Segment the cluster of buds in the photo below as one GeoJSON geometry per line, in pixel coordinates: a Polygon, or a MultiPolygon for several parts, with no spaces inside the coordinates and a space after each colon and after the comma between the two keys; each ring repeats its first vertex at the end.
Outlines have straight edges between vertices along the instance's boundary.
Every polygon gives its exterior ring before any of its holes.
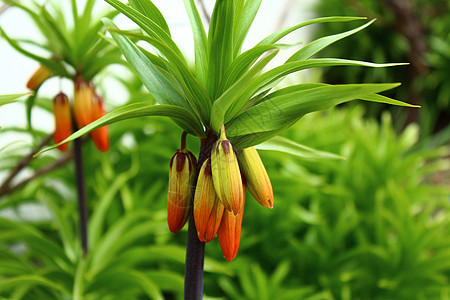
{"type": "MultiPolygon", "coordinates": [[[[245,201],[246,187],[256,200],[265,207],[272,208],[274,203],[273,193],[270,180],[263,164],[255,148],[253,147],[235,152],[230,142],[226,137],[224,126],[223,127],[219,138],[212,147],[210,156],[203,162],[198,175],[193,203],[193,213],[198,237],[201,242],[210,242],[217,235],[223,253],[228,262],[236,257],[239,246],[245,201]]],[[[178,150],[171,162],[169,182],[168,212],[169,227],[173,233],[172,227],[177,224],[176,231],[180,230],[186,222],[190,207],[192,191],[192,184],[195,180],[195,168],[187,168],[177,171],[173,163],[183,149],[185,153],[193,154],[185,150],[185,141],[182,137],[182,149],[178,150]],[[176,209],[186,209],[183,213],[175,210],[173,199],[177,199],[176,209]],[[178,183],[173,183],[172,180],[183,180],[178,183]],[[178,186],[183,185],[187,185],[182,188],[178,186]]]]}
{"type": "MultiPolygon", "coordinates": [[[[79,77],[77,77],[75,81],[74,106],[73,104],[75,120],[79,129],[87,125],[105,115],[104,103],[102,97],[96,93],[93,84],[79,77]]],[[[108,150],[109,146],[108,130],[106,125],[90,132],[91,137],[98,150],[104,152],[108,150]]]]}
{"type": "MultiPolygon", "coordinates": [[[[73,109],[73,115],[76,123],[74,124],[72,120],[72,112],[68,97],[63,92],[56,95],[53,101],[53,111],[55,122],[54,142],[58,143],[70,136],[73,132],[73,124],[80,128],[81,128],[105,115],[105,111],[102,98],[96,93],[92,84],[78,77],[75,82],[74,102],[73,109]]],[[[89,133],[98,150],[103,152],[107,151],[109,147],[109,142],[107,126],[104,126],[89,133]]],[[[59,146],[58,149],[64,151],[68,148],[68,143],[59,146]]]]}

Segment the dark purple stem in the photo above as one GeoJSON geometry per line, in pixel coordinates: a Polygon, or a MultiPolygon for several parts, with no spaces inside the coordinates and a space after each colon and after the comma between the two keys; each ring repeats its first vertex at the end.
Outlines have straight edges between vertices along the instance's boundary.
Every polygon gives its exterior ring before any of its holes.
{"type": "Polygon", "coordinates": [[[88,218],[87,205],[85,185],[84,173],[82,151],[82,142],[79,138],[74,140],[74,151],[75,171],[77,188],[78,198],[79,219],[80,225],[80,233],[83,252],[85,256],[88,252],[88,243],[87,222],[88,218]]]}
{"type": "Polygon", "coordinates": [[[199,241],[195,224],[193,213],[193,202],[195,194],[195,186],[202,163],[210,156],[212,146],[218,137],[209,131],[207,138],[202,140],[197,166],[195,183],[192,192],[191,208],[189,214],[189,219],[187,240],[186,251],[185,272],[184,299],[188,300],[203,299],[203,275],[204,265],[205,243],[199,241]]]}

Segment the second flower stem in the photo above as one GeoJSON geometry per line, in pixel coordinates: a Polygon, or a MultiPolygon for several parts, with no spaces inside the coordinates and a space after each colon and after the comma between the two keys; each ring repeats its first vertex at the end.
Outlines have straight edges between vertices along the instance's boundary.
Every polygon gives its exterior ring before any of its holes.
{"type": "Polygon", "coordinates": [[[78,199],[79,220],[80,226],[80,234],[83,253],[85,256],[88,252],[88,239],[87,224],[88,220],[87,203],[85,186],[84,169],[83,165],[82,146],[82,142],[79,138],[74,140],[74,152],[75,172],[77,189],[78,199]]]}

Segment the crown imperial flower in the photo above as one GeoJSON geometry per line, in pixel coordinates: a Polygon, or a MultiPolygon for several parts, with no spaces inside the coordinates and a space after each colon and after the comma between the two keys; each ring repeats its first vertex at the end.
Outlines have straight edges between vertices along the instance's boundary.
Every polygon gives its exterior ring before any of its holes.
{"type": "Polygon", "coordinates": [[[74,114],[76,122],[79,128],[81,128],[87,125],[93,121],[92,116],[94,92],[93,86],[87,81],[80,77],[77,77],[75,81],[74,104],[74,114]]]}
{"type": "MultiPolygon", "coordinates": [[[[94,143],[99,151],[106,152],[109,148],[108,126],[103,126],[89,133],[94,143]]],[[[91,113],[92,121],[94,121],[104,116],[105,114],[104,103],[102,97],[95,93],[94,93],[91,113]]]]}
{"type": "Polygon", "coordinates": [[[245,177],[247,184],[248,189],[252,195],[259,203],[265,207],[269,208],[273,208],[274,203],[274,199],[272,187],[270,179],[267,173],[263,163],[255,147],[250,147],[242,150],[238,152],[238,159],[241,170],[245,177]]]}
{"type": "Polygon", "coordinates": [[[196,157],[192,153],[186,150],[185,140],[186,138],[186,132],[183,132],[182,139],[182,145],[180,149],[176,151],[170,162],[169,180],[167,212],[168,216],[168,223],[170,231],[174,233],[182,229],[186,222],[189,214],[190,204],[191,200],[192,188],[195,178],[196,157]]]}
{"type": "Polygon", "coordinates": [[[218,230],[222,217],[224,211],[224,207],[217,196],[213,183],[211,167],[211,160],[209,157],[203,164],[200,171],[196,187],[194,202],[194,218],[199,240],[203,242],[210,242],[215,236],[218,230]]]}
{"type": "MultiPolygon", "coordinates": [[[[53,113],[55,121],[55,130],[53,136],[55,144],[64,140],[71,135],[72,131],[72,120],[70,106],[68,98],[64,93],[59,93],[54,97],[53,102],[53,113]]],[[[64,151],[68,148],[68,142],[57,147],[59,150],[64,151]]]]}
{"type": "Polygon", "coordinates": [[[237,158],[230,141],[226,138],[224,125],[222,125],[221,135],[217,141],[213,146],[211,156],[211,162],[213,182],[216,193],[224,207],[235,215],[239,214],[241,205],[242,193],[241,177],[237,158]]]}
{"type": "Polygon", "coordinates": [[[44,66],[41,65],[35,72],[31,77],[27,83],[27,88],[35,91],[42,83],[53,75],[51,71],[44,66]]]}
{"type": "Polygon", "coordinates": [[[236,257],[239,247],[242,223],[244,211],[245,199],[245,181],[242,176],[241,182],[239,184],[242,188],[241,198],[239,210],[241,212],[237,215],[235,215],[231,212],[225,210],[223,214],[221,223],[218,230],[217,235],[222,251],[226,260],[231,261],[236,257]]]}

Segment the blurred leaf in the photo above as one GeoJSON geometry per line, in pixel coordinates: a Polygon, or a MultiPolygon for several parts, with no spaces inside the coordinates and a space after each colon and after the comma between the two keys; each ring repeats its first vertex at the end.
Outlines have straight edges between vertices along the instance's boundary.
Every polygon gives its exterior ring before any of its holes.
{"type": "Polygon", "coordinates": [[[18,94],[14,94],[0,95],[0,106],[7,104],[12,103],[16,101],[17,101],[17,99],[27,95],[30,95],[31,93],[32,92],[28,92],[26,93],[18,94]]]}

